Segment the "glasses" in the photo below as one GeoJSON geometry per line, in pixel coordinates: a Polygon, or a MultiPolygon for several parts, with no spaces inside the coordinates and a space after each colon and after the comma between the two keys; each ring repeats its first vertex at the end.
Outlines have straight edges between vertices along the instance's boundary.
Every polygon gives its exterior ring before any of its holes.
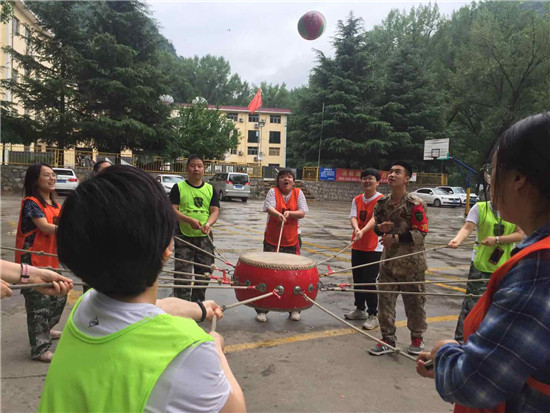
{"type": "Polygon", "coordinates": [[[49,178],[57,179],[55,178],[58,176],[54,173],[44,173],[46,174],[41,174],[42,177],[50,179],[49,178]]]}
{"type": "Polygon", "coordinates": [[[493,165],[489,163],[490,164],[485,164],[483,167],[483,172],[484,178],[487,184],[491,185],[491,178],[493,170],[493,165]]]}

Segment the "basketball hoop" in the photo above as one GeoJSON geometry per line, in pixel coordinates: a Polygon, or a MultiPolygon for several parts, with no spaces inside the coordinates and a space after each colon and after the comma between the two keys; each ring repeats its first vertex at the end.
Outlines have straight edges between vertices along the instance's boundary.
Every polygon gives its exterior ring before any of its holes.
{"type": "Polygon", "coordinates": [[[436,148],[437,149],[431,149],[431,156],[434,160],[440,157],[440,149],[436,148]]]}

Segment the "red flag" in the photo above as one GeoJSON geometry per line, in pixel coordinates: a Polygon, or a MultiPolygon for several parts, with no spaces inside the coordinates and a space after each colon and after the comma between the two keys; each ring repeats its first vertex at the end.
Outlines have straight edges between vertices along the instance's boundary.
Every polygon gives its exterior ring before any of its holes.
{"type": "Polygon", "coordinates": [[[248,106],[248,109],[251,113],[252,114],[262,106],[262,104],[261,89],[258,89],[257,93],[248,106]]]}

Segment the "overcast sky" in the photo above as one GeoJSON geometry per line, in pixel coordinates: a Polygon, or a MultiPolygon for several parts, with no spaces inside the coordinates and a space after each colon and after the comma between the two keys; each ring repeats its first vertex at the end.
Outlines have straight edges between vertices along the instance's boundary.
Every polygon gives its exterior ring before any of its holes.
{"type": "MultiPolygon", "coordinates": [[[[186,57],[207,55],[222,56],[231,64],[232,73],[238,73],[242,79],[255,84],[265,81],[275,84],[285,83],[290,89],[307,83],[310,71],[315,63],[314,48],[332,56],[330,41],[336,31],[338,20],[345,20],[351,10],[356,17],[362,17],[366,29],[370,29],[384,19],[392,8],[409,10],[412,6],[420,4],[420,1],[354,2],[233,2],[227,1],[207,2],[161,1],[149,0],[152,16],[159,24],[161,33],[173,43],[178,55],[186,57]],[[301,38],[297,30],[298,19],[305,13],[312,10],[319,11],[324,15],[327,23],[324,34],[318,40],[308,41],[301,38]]],[[[453,11],[468,3],[463,1],[437,1],[442,13],[450,16],[453,11]]]]}

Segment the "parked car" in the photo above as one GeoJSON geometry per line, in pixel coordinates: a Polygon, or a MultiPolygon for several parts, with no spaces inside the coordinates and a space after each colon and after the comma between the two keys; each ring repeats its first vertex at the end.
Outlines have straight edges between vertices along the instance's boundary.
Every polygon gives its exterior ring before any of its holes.
{"type": "MultiPolygon", "coordinates": [[[[455,195],[459,197],[461,202],[461,206],[466,204],[466,199],[467,195],[465,190],[461,187],[449,186],[439,186],[435,188],[437,189],[441,189],[445,191],[449,194],[451,195],[455,195]]],[[[478,198],[477,194],[471,192],[470,195],[470,206],[471,206],[478,202],[479,198],[478,198]]]]}
{"type": "Polygon", "coordinates": [[[246,202],[250,196],[250,180],[248,174],[244,173],[219,173],[214,175],[209,181],[221,200],[236,198],[240,198],[242,202],[246,202]]]}
{"type": "Polygon", "coordinates": [[[67,192],[72,192],[78,187],[79,181],[75,173],[72,169],[68,168],[52,168],[56,175],[57,176],[55,188],[56,192],[60,193],[67,192]]]}
{"type": "Polygon", "coordinates": [[[432,205],[436,207],[447,206],[457,207],[461,205],[460,198],[455,195],[450,195],[445,191],[441,189],[433,188],[420,188],[413,192],[414,194],[418,196],[425,201],[428,205],[432,205]]]}
{"type": "Polygon", "coordinates": [[[169,194],[171,191],[173,186],[178,183],[182,181],[184,181],[184,177],[179,175],[161,174],[155,176],[156,181],[160,183],[166,193],[169,194]]]}

